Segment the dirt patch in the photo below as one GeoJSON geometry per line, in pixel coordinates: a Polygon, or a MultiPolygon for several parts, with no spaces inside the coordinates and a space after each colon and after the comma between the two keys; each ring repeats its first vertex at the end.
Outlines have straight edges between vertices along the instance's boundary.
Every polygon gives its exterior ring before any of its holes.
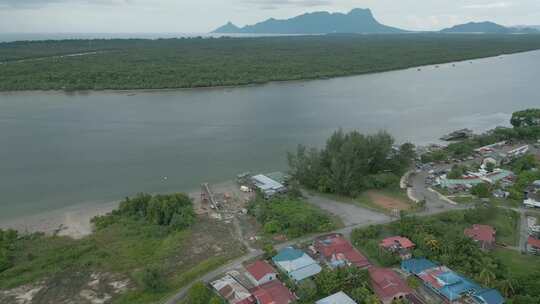
{"type": "Polygon", "coordinates": [[[122,275],[107,273],[91,273],[82,271],[78,272],[76,271],[70,272],[68,271],[54,276],[43,282],[36,284],[25,285],[17,288],[5,291],[0,291],[0,303],[32,304],[51,303],[59,303],[104,304],[110,302],[114,296],[133,288],[132,284],[128,278],[122,275]]]}
{"type": "Polygon", "coordinates": [[[367,194],[370,199],[374,204],[383,208],[387,210],[408,210],[412,207],[410,205],[402,199],[393,197],[379,192],[373,191],[368,191],[367,194]]]}

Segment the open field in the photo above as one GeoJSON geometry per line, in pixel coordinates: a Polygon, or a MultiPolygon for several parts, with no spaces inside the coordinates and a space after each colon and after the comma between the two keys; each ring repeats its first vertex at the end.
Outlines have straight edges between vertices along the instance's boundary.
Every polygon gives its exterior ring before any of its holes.
{"type": "Polygon", "coordinates": [[[404,210],[408,210],[412,207],[407,198],[399,192],[377,191],[369,191],[365,193],[365,194],[372,204],[376,206],[385,210],[394,210],[396,209],[400,211],[404,210]]]}
{"type": "Polygon", "coordinates": [[[230,225],[222,222],[200,217],[195,225],[187,230],[176,232],[166,232],[158,226],[142,225],[137,222],[127,222],[110,226],[80,240],[75,240],[65,237],[40,237],[20,243],[14,266],[0,274],[0,303],[6,303],[21,298],[30,290],[37,290],[29,299],[34,299],[32,303],[62,303],[66,301],[75,301],[79,303],[95,303],[96,299],[108,303],[147,303],[159,300],[203,274],[244,253],[244,248],[236,239],[230,225]],[[163,277],[165,288],[157,292],[151,292],[144,289],[141,283],[142,271],[148,267],[157,268],[163,277]]]}
{"type": "Polygon", "coordinates": [[[540,271],[540,257],[528,255],[524,255],[516,251],[508,249],[498,248],[492,253],[497,257],[506,265],[509,272],[511,276],[517,276],[536,271],[540,271]]]}
{"type": "Polygon", "coordinates": [[[386,71],[435,64],[473,59],[534,50],[540,48],[540,35],[469,35],[408,34],[404,35],[343,35],[283,37],[199,39],[173,39],[149,40],[133,39],[52,41],[0,43],[0,87],[0,91],[23,90],[75,90],[188,88],[243,85],[288,80],[315,79],[386,71]]]}

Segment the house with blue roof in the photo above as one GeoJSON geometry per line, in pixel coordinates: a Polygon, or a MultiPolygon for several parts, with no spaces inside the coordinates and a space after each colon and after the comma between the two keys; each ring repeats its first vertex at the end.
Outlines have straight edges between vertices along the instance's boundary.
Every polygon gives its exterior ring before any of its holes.
{"type": "Polygon", "coordinates": [[[301,250],[291,247],[287,247],[280,251],[279,251],[277,255],[272,258],[273,262],[280,270],[288,275],[292,279],[297,282],[299,282],[305,279],[313,276],[317,274],[323,270],[318,263],[305,253],[301,250]]]}
{"type": "Polygon", "coordinates": [[[402,261],[401,266],[402,270],[410,274],[417,276],[424,284],[427,287],[442,298],[448,303],[453,303],[464,297],[470,299],[476,304],[502,304],[506,302],[498,291],[493,289],[485,289],[476,283],[444,266],[440,266],[424,258],[413,259],[402,261]]]}
{"type": "Polygon", "coordinates": [[[424,258],[414,258],[412,259],[402,261],[401,265],[401,269],[408,273],[412,274],[417,275],[424,271],[425,270],[436,267],[438,265],[424,258]]]}
{"type": "Polygon", "coordinates": [[[506,303],[504,298],[497,290],[493,289],[482,289],[475,293],[472,298],[473,299],[475,303],[482,304],[502,304],[506,303]]]}

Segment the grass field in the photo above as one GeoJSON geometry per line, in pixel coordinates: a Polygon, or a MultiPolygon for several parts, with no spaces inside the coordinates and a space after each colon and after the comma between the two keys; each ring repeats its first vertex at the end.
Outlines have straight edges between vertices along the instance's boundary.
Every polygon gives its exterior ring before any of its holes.
{"type": "Polygon", "coordinates": [[[498,248],[492,253],[496,256],[501,259],[504,264],[506,265],[511,276],[516,276],[535,271],[540,271],[540,257],[538,256],[524,255],[516,251],[508,249],[498,248]]]}
{"type": "MultiPolygon", "coordinates": [[[[34,301],[41,303],[62,303],[66,301],[74,301],[78,303],[87,303],[109,299],[114,303],[152,303],[161,299],[205,273],[244,253],[244,247],[235,239],[231,226],[205,218],[199,218],[196,224],[187,230],[176,232],[165,231],[162,226],[148,225],[130,220],[112,225],[80,240],[75,240],[63,237],[37,237],[18,244],[15,266],[0,274],[0,291],[7,291],[19,286],[29,284],[42,289],[34,295],[34,301]],[[158,292],[152,292],[145,289],[141,281],[141,273],[148,268],[158,269],[164,282],[164,287],[158,292]]],[[[14,297],[7,297],[0,292],[0,301],[13,301],[14,297]]]]}

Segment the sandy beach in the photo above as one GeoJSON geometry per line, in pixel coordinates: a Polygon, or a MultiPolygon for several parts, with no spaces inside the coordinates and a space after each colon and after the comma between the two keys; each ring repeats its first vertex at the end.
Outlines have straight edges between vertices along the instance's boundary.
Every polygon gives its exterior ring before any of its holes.
{"type": "MultiPolygon", "coordinates": [[[[13,229],[23,233],[27,233],[42,232],[49,235],[56,234],[62,236],[68,236],[75,239],[79,239],[91,234],[93,230],[92,224],[90,222],[93,217],[106,214],[118,207],[120,200],[106,203],[95,203],[77,204],[64,208],[38,214],[19,217],[12,219],[0,221],[0,229],[13,229]]],[[[227,193],[239,191],[235,182],[231,180],[218,183],[210,184],[211,188],[214,192],[227,193]]],[[[182,191],[177,191],[186,193],[193,199],[196,208],[199,202],[200,190],[194,189],[188,192],[182,191]]]]}
{"type": "Polygon", "coordinates": [[[75,205],[65,208],[34,215],[20,217],[10,220],[6,220],[0,221],[0,229],[15,229],[22,233],[43,232],[47,234],[52,234],[57,233],[58,235],[67,236],[78,239],[92,233],[92,226],[90,221],[93,217],[106,214],[110,212],[118,206],[119,201],[102,204],[87,204],[75,205]]]}

